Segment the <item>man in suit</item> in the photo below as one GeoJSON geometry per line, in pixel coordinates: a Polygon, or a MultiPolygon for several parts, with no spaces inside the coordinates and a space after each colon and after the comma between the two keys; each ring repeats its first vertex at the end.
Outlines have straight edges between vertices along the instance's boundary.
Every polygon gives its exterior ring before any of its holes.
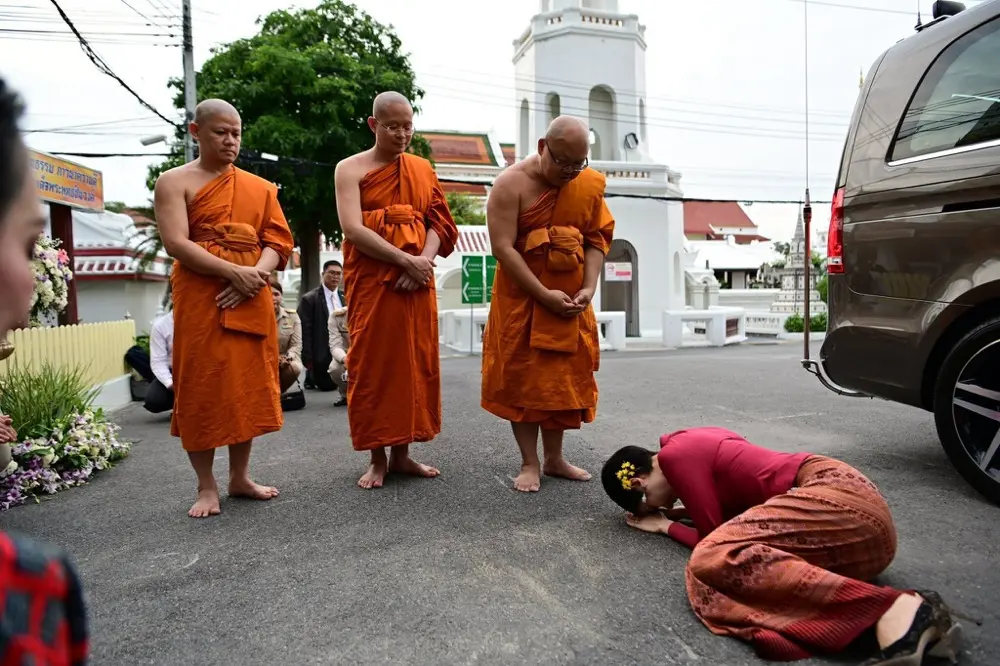
{"type": "Polygon", "coordinates": [[[302,324],[302,359],[307,369],[306,387],[326,392],[335,390],[337,387],[327,371],[332,361],[329,343],[328,323],[331,312],[346,307],[346,300],[340,288],[343,272],[342,263],[332,260],[324,263],[321,286],[305,294],[301,299],[298,311],[302,324]]]}

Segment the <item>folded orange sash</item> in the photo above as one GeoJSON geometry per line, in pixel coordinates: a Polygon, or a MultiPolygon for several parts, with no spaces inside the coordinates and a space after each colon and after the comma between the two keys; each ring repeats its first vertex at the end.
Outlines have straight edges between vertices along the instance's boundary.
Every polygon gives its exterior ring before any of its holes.
{"type": "MultiPolygon", "coordinates": [[[[547,288],[562,291],[572,298],[583,287],[584,273],[584,253],[582,233],[574,226],[552,226],[533,230],[525,238],[524,253],[542,253],[546,255],[543,271],[538,280],[547,288]]],[[[579,320],[577,316],[564,317],[555,313],[536,301],[533,306],[530,336],[530,346],[535,349],[569,353],[575,353],[579,345],[579,320]]]]}
{"type": "MultiPolygon", "coordinates": [[[[393,246],[408,254],[416,256],[422,252],[425,245],[427,232],[423,214],[408,204],[394,204],[387,207],[369,211],[363,211],[363,221],[365,226],[378,234],[393,246]]],[[[394,284],[403,272],[400,267],[384,263],[380,271],[379,282],[383,284],[394,284]]]]}
{"type": "MultiPolygon", "coordinates": [[[[262,252],[259,239],[254,227],[248,224],[230,222],[212,226],[198,226],[191,230],[190,241],[217,246],[225,251],[226,259],[239,265],[252,266],[258,261],[262,252]]],[[[223,328],[260,337],[266,337],[270,329],[270,321],[274,316],[273,300],[269,289],[262,289],[257,295],[234,308],[221,309],[220,320],[223,328]]]]}

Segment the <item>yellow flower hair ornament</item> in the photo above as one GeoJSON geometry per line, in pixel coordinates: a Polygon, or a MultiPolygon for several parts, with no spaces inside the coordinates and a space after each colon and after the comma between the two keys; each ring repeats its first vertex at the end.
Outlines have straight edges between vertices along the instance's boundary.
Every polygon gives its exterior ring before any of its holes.
{"type": "Polygon", "coordinates": [[[632,462],[624,461],[620,470],[616,472],[616,476],[622,484],[623,489],[628,491],[632,490],[631,479],[636,475],[636,467],[632,462]]]}

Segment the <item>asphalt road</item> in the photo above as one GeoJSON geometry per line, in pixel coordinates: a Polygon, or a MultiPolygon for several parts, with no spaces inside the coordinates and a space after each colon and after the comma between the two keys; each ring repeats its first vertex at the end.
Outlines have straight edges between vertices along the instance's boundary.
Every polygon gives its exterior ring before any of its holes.
{"type": "MultiPolygon", "coordinates": [[[[254,460],[258,480],[280,486],[282,495],[268,504],[223,500],[223,516],[204,521],[188,519],[195,481],[177,441],[169,438],[167,420],[133,408],[119,415],[126,435],[136,441],[131,459],[88,485],[0,516],[0,525],[62,545],[73,554],[85,580],[93,632],[93,663],[133,665],[420,664],[697,664],[731,666],[762,663],[742,643],[712,635],[691,615],[682,586],[686,551],[666,538],[632,532],[598,485],[547,480],[539,494],[521,495],[509,488],[518,460],[507,426],[479,408],[479,360],[443,359],[445,433],[435,442],[414,447],[416,457],[442,467],[438,480],[393,480],[378,493],[354,487],[366,459],[350,449],[345,411],[331,407],[333,396],[310,393],[307,410],[289,415],[284,430],[261,441],[254,460]]],[[[996,590],[1000,581],[1000,510],[981,501],[953,472],[936,441],[930,414],[878,401],[836,397],[800,369],[798,344],[671,352],[607,353],[599,375],[601,398],[597,422],[566,438],[569,457],[596,472],[607,455],[626,442],[655,447],[659,434],[686,426],[722,424],[769,448],[830,454],[862,468],[886,493],[900,527],[899,555],[883,581],[903,587],[937,587],[958,610],[985,618],[984,628],[967,627],[968,649],[961,664],[993,666],[1000,656],[996,590]]],[[[221,480],[227,470],[223,454],[216,469],[221,480]]]]}

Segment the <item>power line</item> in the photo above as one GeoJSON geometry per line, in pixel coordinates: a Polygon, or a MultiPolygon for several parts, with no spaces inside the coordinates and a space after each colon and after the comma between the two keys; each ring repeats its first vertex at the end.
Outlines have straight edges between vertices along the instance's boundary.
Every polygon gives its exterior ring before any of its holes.
{"type": "Polygon", "coordinates": [[[54,127],[41,129],[30,129],[22,131],[25,134],[60,132],[70,130],[89,128],[96,128],[109,125],[129,124],[138,122],[149,123],[155,120],[158,123],[154,116],[140,116],[140,117],[106,121],[97,121],[89,123],[54,127]]]}
{"type": "MultiPolygon", "coordinates": [[[[485,85],[498,85],[509,92],[512,87],[516,89],[519,83],[525,83],[536,88],[535,92],[541,92],[542,86],[553,85],[589,93],[592,87],[581,84],[577,81],[547,77],[534,77],[515,74],[513,78],[513,86],[495,83],[501,78],[494,73],[458,68],[451,64],[442,64],[441,69],[447,68],[450,72],[461,72],[485,78],[487,83],[468,78],[449,77],[430,70],[416,71],[418,76],[431,76],[441,78],[453,78],[457,81],[485,85]]],[[[648,96],[645,91],[623,88],[615,88],[616,94],[648,100],[661,100],[674,103],[716,108],[727,108],[759,111],[789,115],[803,115],[800,108],[779,107],[741,104],[665,96],[648,96]]],[[[810,115],[846,118],[850,117],[851,111],[820,111],[812,110],[810,115]]]]}
{"type": "Polygon", "coordinates": [[[133,12],[140,16],[142,18],[151,23],[154,23],[150,18],[141,12],[126,0],[120,0],[120,2],[133,12]]]}
{"type": "Polygon", "coordinates": [[[824,6],[834,8],[873,12],[898,15],[913,16],[913,11],[900,10],[878,7],[862,6],[850,4],[846,4],[824,0],[785,0],[788,1],[817,6],[824,6]]]}
{"type": "MultiPolygon", "coordinates": [[[[606,193],[604,198],[618,198],[652,200],[668,202],[730,203],[788,205],[801,205],[804,201],[793,199],[727,198],[682,197],[617,193],[606,193]]],[[[278,156],[276,160],[263,157],[263,153],[258,151],[240,150],[240,161],[246,163],[260,164],[332,167],[334,164],[298,158],[282,157],[278,156]]],[[[91,158],[144,157],[172,157],[173,153],[94,153],[70,151],[49,151],[52,155],[91,158]]],[[[444,177],[439,176],[439,182],[446,183],[485,186],[493,185],[491,182],[444,177]]],[[[812,201],[817,204],[830,204],[832,201],[812,201]]]]}
{"type": "MultiPolygon", "coordinates": [[[[9,28],[0,28],[0,33],[40,34],[50,34],[65,35],[69,36],[69,34],[61,30],[9,28]]],[[[102,32],[100,36],[129,37],[172,37],[175,35],[163,33],[147,33],[125,32],[102,32]]]]}
{"type": "Polygon", "coordinates": [[[66,24],[74,34],[87,57],[97,66],[99,70],[116,80],[119,84],[135,97],[143,106],[168,123],[175,127],[181,127],[178,123],[169,119],[147,102],[111,69],[92,48],[60,6],[57,0],[50,0],[66,24]]]}

